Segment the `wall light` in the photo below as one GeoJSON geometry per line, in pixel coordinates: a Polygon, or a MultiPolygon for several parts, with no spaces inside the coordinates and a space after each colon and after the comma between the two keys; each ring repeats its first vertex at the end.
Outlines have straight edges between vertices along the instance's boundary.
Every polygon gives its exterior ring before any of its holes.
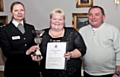
{"type": "Polygon", "coordinates": [[[114,0],[114,1],[116,5],[120,4],[120,0],[114,0]]]}

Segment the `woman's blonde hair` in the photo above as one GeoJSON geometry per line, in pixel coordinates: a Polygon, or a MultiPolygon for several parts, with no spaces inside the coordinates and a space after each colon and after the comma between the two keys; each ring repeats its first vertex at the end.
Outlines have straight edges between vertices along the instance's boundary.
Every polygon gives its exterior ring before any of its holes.
{"type": "Polygon", "coordinates": [[[50,14],[50,18],[52,18],[52,15],[55,14],[59,14],[63,15],[63,16],[65,20],[65,13],[61,8],[57,8],[53,10],[52,11],[50,14]]]}

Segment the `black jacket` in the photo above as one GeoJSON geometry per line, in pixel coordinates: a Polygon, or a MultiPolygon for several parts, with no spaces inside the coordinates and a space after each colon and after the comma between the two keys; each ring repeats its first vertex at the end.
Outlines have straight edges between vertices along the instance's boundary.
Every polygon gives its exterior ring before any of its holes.
{"type": "Polygon", "coordinates": [[[34,27],[33,26],[26,23],[24,23],[25,31],[25,33],[23,34],[19,31],[17,27],[15,27],[15,26],[11,21],[9,24],[4,27],[1,28],[0,35],[0,45],[2,49],[2,51],[4,55],[7,59],[5,63],[5,66],[4,73],[6,77],[40,77],[38,76],[39,72],[39,66],[37,62],[33,61],[32,60],[30,55],[27,56],[26,54],[26,50],[30,48],[33,45],[35,45],[34,40],[34,36],[32,32],[33,29],[34,31],[34,27]]]}
{"type": "MultiPolygon", "coordinates": [[[[67,62],[67,66],[66,70],[45,70],[45,63],[46,53],[47,47],[47,43],[50,42],[51,37],[50,37],[48,33],[49,31],[49,29],[45,29],[45,33],[44,33],[42,41],[40,47],[43,57],[43,60],[41,62],[41,71],[43,75],[43,77],[67,77],[67,76],[72,74],[76,71],[81,68],[81,61],[80,57],[76,58],[72,58],[68,61],[67,62]]],[[[78,49],[81,53],[83,57],[86,52],[86,47],[82,37],[81,36],[74,28],[71,28],[65,27],[65,33],[63,38],[62,36],[61,42],[64,41],[62,42],[67,42],[67,51],[65,52],[69,52],[75,49],[78,49]]]]}

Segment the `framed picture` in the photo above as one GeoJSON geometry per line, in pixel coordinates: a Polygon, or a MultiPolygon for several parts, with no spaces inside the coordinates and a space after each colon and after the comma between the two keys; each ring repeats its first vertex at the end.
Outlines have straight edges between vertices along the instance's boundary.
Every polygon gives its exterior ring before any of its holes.
{"type": "Polygon", "coordinates": [[[73,27],[77,30],[81,29],[80,28],[89,24],[87,16],[87,13],[73,13],[72,16],[73,19],[72,22],[73,27]]]}
{"type": "Polygon", "coordinates": [[[0,0],[0,11],[3,11],[3,0],[0,0]]]}
{"type": "Polygon", "coordinates": [[[93,0],[77,0],[76,6],[77,8],[84,7],[89,7],[93,6],[93,0]]]}
{"type": "Polygon", "coordinates": [[[8,16],[0,16],[0,27],[4,26],[4,25],[8,24],[8,16]]]}

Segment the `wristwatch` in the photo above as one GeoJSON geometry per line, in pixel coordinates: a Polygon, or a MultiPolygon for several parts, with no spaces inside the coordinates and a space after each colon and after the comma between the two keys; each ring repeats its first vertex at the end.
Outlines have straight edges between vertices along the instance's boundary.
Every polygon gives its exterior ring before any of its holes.
{"type": "Polygon", "coordinates": [[[116,70],[118,71],[114,71],[116,72],[114,73],[116,76],[120,76],[120,70],[116,70]]]}

